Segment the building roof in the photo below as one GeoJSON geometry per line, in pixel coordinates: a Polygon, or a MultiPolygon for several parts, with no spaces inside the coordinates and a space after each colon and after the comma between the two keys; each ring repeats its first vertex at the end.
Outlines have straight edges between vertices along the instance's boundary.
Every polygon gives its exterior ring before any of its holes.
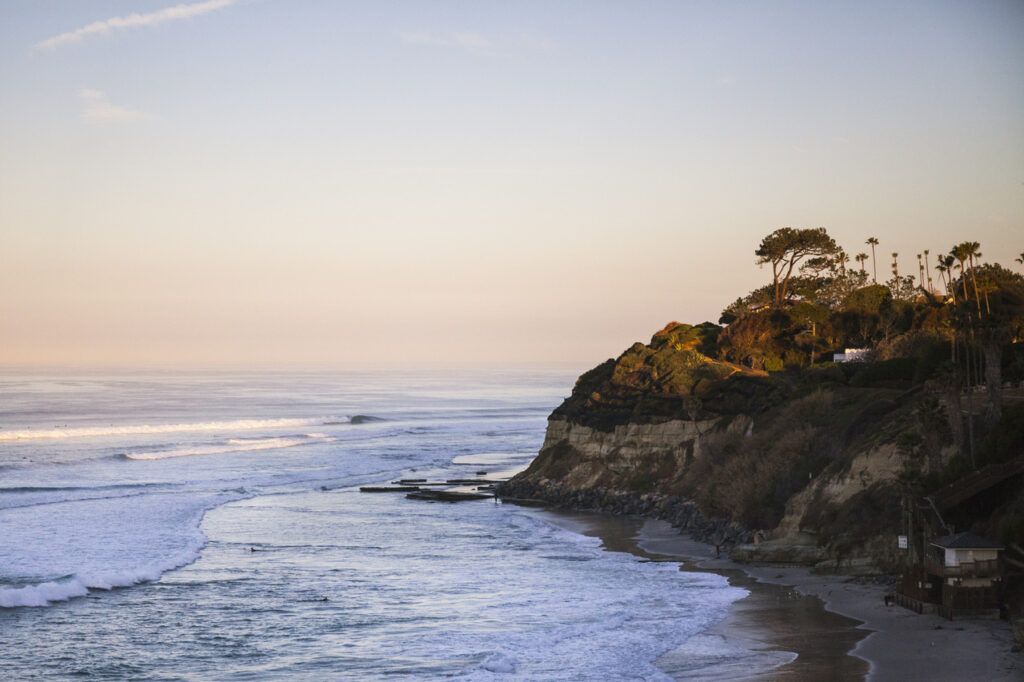
{"type": "Polygon", "coordinates": [[[967,531],[938,538],[930,542],[930,544],[944,548],[963,549],[1003,549],[1002,545],[996,542],[967,531]]]}

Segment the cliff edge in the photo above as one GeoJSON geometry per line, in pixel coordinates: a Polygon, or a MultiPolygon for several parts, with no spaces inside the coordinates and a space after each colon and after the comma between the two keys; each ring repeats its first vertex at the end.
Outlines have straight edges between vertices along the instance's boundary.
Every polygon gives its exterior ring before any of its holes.
{"type": "Polygon", "coordinates": [[[734,558],[753,562],[812,565],[822,570],[856,573],[895,572],[904,559],[895,542],[904,522],[904,500],[938,481],[957,453],[941,399],[924,385],[894,380],[874,365],[840,366],[831,363],[789,372],[766,373],[714,358],[720,327],[709,323],[693,326],[673,322],[654,335],[648,344],[639,343],[580,376],[570,396],[550,415],[544,444],[531,466],[501,489],[502,496],[541,499],[562,507],[642,514],[667,519],[704,540],[732,548],[734,558]]]}

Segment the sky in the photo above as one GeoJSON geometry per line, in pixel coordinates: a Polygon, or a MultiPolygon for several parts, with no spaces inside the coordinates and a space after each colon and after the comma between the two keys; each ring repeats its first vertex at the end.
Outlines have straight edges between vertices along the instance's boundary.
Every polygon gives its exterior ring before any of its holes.
{"type": "Polygon", "coordinates": [[[716,321],[725,305],[771,279],[753,255],[762,237],[780,227],[824,227],[853,256],[877,236],[880,275],[898,251],[904,270],[916,272],[916,252],[939,253],[966,239],[980,242],[984,260],[1011,266],[1024,249],[1024,2],[1015,0],[873,2],[501,1],[152,0],[2,0],[0,21],[0,364],[570,364],[585,370],[673,321],[716,321]]]}

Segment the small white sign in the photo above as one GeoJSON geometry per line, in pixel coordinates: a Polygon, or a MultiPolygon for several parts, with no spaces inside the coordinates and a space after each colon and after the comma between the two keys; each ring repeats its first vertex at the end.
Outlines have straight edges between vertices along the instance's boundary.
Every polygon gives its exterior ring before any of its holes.
{"type": "Polygon", "coordinates": [[[908,537],[905,535],[898,535],[898,549],[908,549],[908,537]]]}

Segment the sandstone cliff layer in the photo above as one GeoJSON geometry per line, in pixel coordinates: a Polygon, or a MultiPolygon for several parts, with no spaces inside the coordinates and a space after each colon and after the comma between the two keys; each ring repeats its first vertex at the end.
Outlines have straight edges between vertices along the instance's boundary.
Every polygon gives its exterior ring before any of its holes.
{"type": "Polygon", "coordinates": [[[823,569],[868,572],[892,568],[899,559],[895,539],[901,524],[901,494],[908,480],[924,475],[929,464],[949,460],[951,449],[942,445],[941,430],[929,417],[941,407],[924,403],[918,391],[883,385],[850,385],[840,367],[826,367],[788,375],[770,375],[715,361],[700,352],[706,329],[673,323],[655,335],[650,344],[638,344],[580,377],[570,397],[551,414],[543,447],[530,467],[501,490],[506,496],[540,498],[563,507],[636,513],[665,518],[716,544],[742,545],[736,556],[753,561],[814,564],[823,569]]]}

